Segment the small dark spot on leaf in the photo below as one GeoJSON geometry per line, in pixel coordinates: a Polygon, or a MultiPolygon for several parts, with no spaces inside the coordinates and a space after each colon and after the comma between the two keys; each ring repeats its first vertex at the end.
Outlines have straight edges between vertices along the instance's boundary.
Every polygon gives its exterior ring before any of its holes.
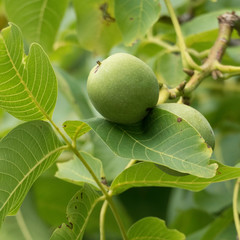
{"type": "Polygon", "coordinates": [[[108,23],[115,22],[115,18],[114,18],[109,14],[108,9],[108,3],[103,3],[99,8],[102,12],[102,18],[108,23]]]}
{"type": "Polygon", "coordinates": [[[77,206],[75,204],[75,209],[77,209],[77,206]]]}
{"type": "Polygon", "coordinates": [[[83,199],[83,192],[81,192],[81,199],[83,199]]]}
{"type": "Polygon", "coordinates": [[[64,124],[63,127],[65,128],[67,125],[64,124]]]}
{"type": "Polygon", "coordinates": [[[63,225],[59,225],[58,228],[61,228],[62,226],[63,225]]]}
{"type": "Polygon", "coordinates": [[[101,183],[107,186],[108,186],[108,185],[107,181],[105,177],[101,177],[101,183]]]}
{"type": "Polygon", "coordinates": [[[78,200],[78,196],[76,196],[77,201],[78,200]]]}
{"type": "Polygon", "coordinates": [[[73,225],[70,221],[68,226],[68,223],[66,226],[70,229],[72,230],[73,229],[73,225]]]}
{"type": "Polygon", "coordinates": [[[222,173],[219,171],[216,172],[218,176],[219,175],[222,173]]]}
{"type": "Polygon", "coordinates": [[[211,148],[211,146],[207,144],[207,147],[210,148],[211,148]]]}
{"type": "Polygon", "coordinates": [[[182,118],[178,117],[177,119],[177,123],[178,121],[180,123],[182,120],[182,118]]]}
{"type": "Polygon", "coordinates": [[[131,21],[135,19],[132,17],[130,17],[129,20],[131,20],[131,21]]]}
{"type": "Polygon", "coordinates": [[[38,126],[42,129],[42,125],[38,126]]]}

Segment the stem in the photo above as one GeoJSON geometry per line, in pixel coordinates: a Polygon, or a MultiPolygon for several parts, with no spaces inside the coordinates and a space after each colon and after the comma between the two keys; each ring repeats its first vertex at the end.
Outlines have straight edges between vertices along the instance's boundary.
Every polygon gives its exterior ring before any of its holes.
{"type": "Polygon", "coordinates": [[[240,67],[236,66],[226,65],[222,65],[221,63],[217,62],[214,64],[214,67],[222,72],[226,73],[239,74],[240,74],[240,67]]]}
{"type": "Polygon", "coordinates": [[[171,18],[178,40],[178,44],[180,49],[182,59],[183,67],[186,68],[190,67],[191,68],[198,69],[199,67],[193,60],[189,54],[188,55],[187,49],[182,32],[178,21],[170,0],[164,0],[165,3],[171,18]]]}
{"type": "Polygon", "coordinates": [[[114,216],[116,220],[122,235],[123,239],[126,240],[128,239],[126,233],[125,229],[121,220],[120,216],[119,216],[114,204],[112,200],[110,192],[108,193],[104,186],[97,177],[91,168],[79,152],[76,147],[71,144],[66,137],[57,126],[53,121],[47,114],[46,116],[49,121],[53,126],[56,130],[62,137],[69,147],[69,148],[80,160],[86,168],[93,178],[97,185],[98,185],[102,192],[105,196],[105,198],[112,210],[114,216]]]}
{"type": "Polygon", "coordinates": [[[125,169],[129,168],[130,167],[136,163],[138,161],[134,159],[131,159],[127,165],[126,165],[125,169]]]}
{"type": "Polygon", "coordinates": [[[111,209],[116,220],[121,232],[123,239],[124,240],[128,240],[127,234],[126,233],[125,228],[117,211],[112,199],[111,195],[111,191],[109,191],[109,195],[110,195],[108,199],[107,198],[108,202],[108,203],[111,209]]]}
{"type": "Polygon", "coordinates": [[[25,240],[33,240],[33,239],[28,229],[24,219],[21,212],[21,208],[16,215],[16,219],[19,226],[19,228],[20,228],[25,240]]]}
{"type": "Polygon", "coordinates": [[[105,218],[108,205],[108,202],[105,200],[102,206],[100,214],[100,240],[105,240],[105,218]]]}
{"type": "Polygon", "coordinates": [[[238,198],[239,190],[240,178],[238,178],[235,184],[233,195],[233,212],[235,225],[238,237],[239,240],[240,238],[240,224],[238,211],[237,206],[238,198]]]}

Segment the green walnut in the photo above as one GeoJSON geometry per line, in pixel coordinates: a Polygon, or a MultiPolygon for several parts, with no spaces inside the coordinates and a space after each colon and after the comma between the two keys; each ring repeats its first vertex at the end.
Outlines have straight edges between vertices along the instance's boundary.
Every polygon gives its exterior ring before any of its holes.
{"type": "Polygon", "coordinates": [[[215,137],[212,129],[210,125],[206,119],[200,112],[193,108],[189,106],[183,104],[171,103],[167,103],[159,105],[159,108],[169,111],[178,116],[178,120],[179,122],[183,119],[186,121],[196,129],[200,134],[208,145],[213,149],[214,149],[215,143],[215,137]]]}
{"type": "Polygon", "coordinates": [[[111,121],[122,124],[133,124],[143,119],[147,114],[149,110],[157,104],[159,93],[159,85],[156,77],[150,67],[141,60],[134,56],[124,53],[117,53],[98,63],[90,72],[87,83],[87,88],[88,94],[92,103],[96,109],[102,116],[111,121]]]}

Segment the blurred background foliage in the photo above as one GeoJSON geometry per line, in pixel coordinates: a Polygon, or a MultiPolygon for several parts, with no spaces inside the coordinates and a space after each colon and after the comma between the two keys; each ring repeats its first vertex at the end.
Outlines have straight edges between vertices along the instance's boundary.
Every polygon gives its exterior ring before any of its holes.
{"type": "MultiPolygon", "coordinates": [[[[160,81],[171,87],[175,87],[186,78],[186,74],[182,71],[181,59],[178,51],[172,51],[169,47],[165,48],[158,40],[166,42],[170,46],[176,45],[176,37],[166,8],[163,1],[159,1],[161,5],[161,15],[155,24],[141,37],[126,45],[123,40],[126,36],[122,35],[116,22],[113,1],[82,1],[74,0],[70,2],[65,1],[68,5],[53,44],[45,48],[49,56],[57,74],[59,89],[57,104],[53,117],[56,122],[60,127],[65,120],[71,120],[88,118],[98,115],[89,102],[86,91],[86,81],[90,70],[98,61],[116,52],[126,52],[136,55],[150,65],[160,81]]],[[[141,218],[148,216],[156,216],[166,220],[168,226],[177,229],[185,234],[188,240],[223,240],[236,239],[236,232],[234,226],[231,206],[233,186],[233,181],[209,185],[205,190],[196,193],[180,189],[166,188],[137,188],[131,189],[118,196],[115,200],[127,227],[141,218]]],[[[29,239],[23,229],[29,228],[35,239],[48,239],[53,229],[66,220],[65,210],[68,202],[79,188],[78,186],[54,177],[58,167],[54,165],[36,181],[17,216],[7,217],[5,222],[0,232],[0,239],[8,240],[19,239],[29,239]]],[[[191,105],[201,112],[208,120],[213,128],[216,136],[216,145],[213,158],[227,165],[234,166],[240,162],[240,77],[233,77],[227,80],[214,80],[210,78],[206,79],[192,95],[191,105]]],[[[213,44],[217,36],[218,30],[217,16],[226,11],[240,13],[240,7],[239,0],[220,0],[216,1],[204,0],[171,0],[181,25],[187,46],[200,52],[208,50],[213,44]]],[[[80,138],[78,142],[80,149],[89,151],[103,162],[104,170],[109,183],[126,167],[129,159],[122,159],[113,154],[101,141],[96,135],[89,133],[80,138]]],[[[235,31],[222,62],[231,65],[240,65],[240,39],[235,31]]],[[[21,122],[0,109],[0,137],[5,136],[7,132],[21,122]]],[[[98,224],[100,205],[91,216],[84,239],[99,239],[98,224]]],[[[8,21],[15,21],[14,17],[8,12],[10,1],[0,0],[0,30],[6,26],[8,21]]],[[[113,217],[109,210],[106,225],[107,239],[121,239],[120,234],[113,217]]],[[[66,161],[72,159],[72,155],[66,153],[59,158],[57,162],[66,161]]],[[[31,42],[26,36],[26,50],[31,42]]],[[[202,58],[195,58],[199,63],[204,61],[204,53],[202,58]]]]}

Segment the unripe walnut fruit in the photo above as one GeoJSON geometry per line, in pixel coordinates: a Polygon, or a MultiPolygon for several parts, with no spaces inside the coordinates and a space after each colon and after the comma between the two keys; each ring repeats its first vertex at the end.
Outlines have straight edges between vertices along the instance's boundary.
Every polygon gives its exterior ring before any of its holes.
{"type": "Polygon", "coordinates": [[[100,114],[110,121],[122,124],[130,124],[135,123],[143,119],[147,114],[149,110],[157,104],[159,93],[159,85],[156,77],[150,67],[141,60],[136,57],[126,53],[117,53],[98,63],[90,72],[87,83],[87,88],[88,94],[93,105],[100,114]]]}

